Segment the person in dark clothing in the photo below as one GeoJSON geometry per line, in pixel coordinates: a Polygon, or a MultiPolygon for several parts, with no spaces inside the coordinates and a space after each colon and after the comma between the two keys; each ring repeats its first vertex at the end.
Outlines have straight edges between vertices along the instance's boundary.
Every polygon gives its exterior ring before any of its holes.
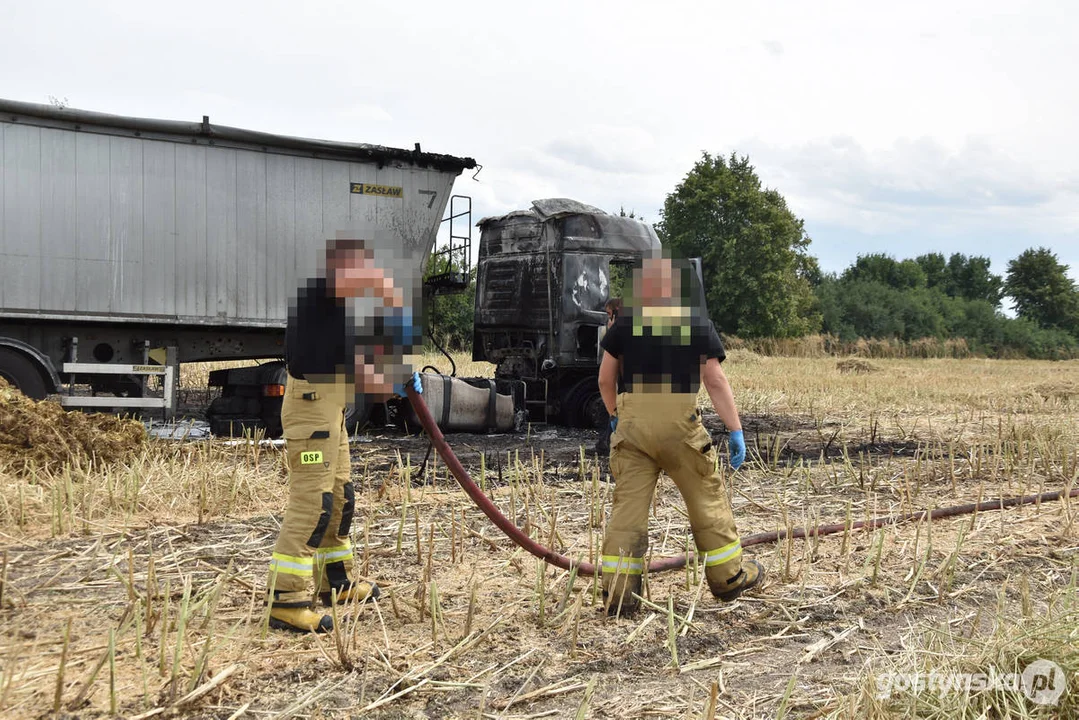
{"type": "MultiPolygon", "coordinates": [[[[288,373],[281,415],[287,450],[290,489],[288,505],[271,558],[269,576],[270,625],[278,629],[325,632],[333,629],[332,616],[313,610],[311,583],[324,604],[371,600],[379,595],[378,585],[354,579],[350,531],[354,510],[354,490],[344,415],[347,402],[360,392],[377,401],[405,392],[379,364],[381,358],[391,356],[394,348],[411,348],[419,339],[403,294],[384,273],[362,241],[337,240],[327,248],[325,277],[310,279],[298,291],[295,304],[291,307],[286,330],[286,362],[288,373]],[[345,301],[366,296],[381,300],[383,338],[356,338],[356,324],[345,301]]],[[[417,374],[411,381],[422,392],[417,374]]]]}
{"type": "Polygon", "coordinates": [[[604,309],[607,315],[607,322],[606,327],[609,330],[617,318],[622,308],[622,298],[614,297],[607,300],[605,304],[604,309]]]}
{"type": "Polygon", "coordinates": [[[661,470],[674,481],[684,499],[697,549],[704,562],[706,579],[714,596],[729,601],[763,581],[764,569],[756,560],[743,561],[742,550],[728,498],[716,466],[716,453],[697,406],[697,396],[702,384],[730,434],[730,465],[736,470],[745,459],[745,444],[733,393],[720,365],[726,354],[713,325],[680,288],[680,276],[669,258],[649,258],[634,275],[634,298],[600,343],[605,351],[599,378],[600,391],[611,418],[610,470],[616,484],[610,518],[606,527],[601,560],[603,594],[609,612],[632,612],[637,606],[648,543],[648,516],[661,470]],[[616,393],[619,378],[624,385],[624,392],[616,393]]]}

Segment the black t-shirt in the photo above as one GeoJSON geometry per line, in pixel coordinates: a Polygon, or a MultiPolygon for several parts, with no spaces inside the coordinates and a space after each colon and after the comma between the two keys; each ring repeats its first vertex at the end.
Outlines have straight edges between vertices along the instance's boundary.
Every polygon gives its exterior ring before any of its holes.
{"type": "Polygon", "coordinates": [[[641,391],[643,385],[650,389],[678,393],[697,393],[700,385],[700,366],[709,358],[716,358],[721,362],[726,358],[722,342],[711,321],[698,317],[662,330],[661,326],[642,321],[640,308],[621,313],[600,344],[607,353],[621,360],[621,377],[627,392],[641,391]]]}
{"type": "Polygon", "coordinates": [[[325,279],[310,279],[298,292],[295,304],[290,307],[286,331],[286,362],[289,374],[298,379],[319,380],[324,381],[337,374],[351,375],[353,371],[355,344],[355,326],[344,300],[332,296],[325,279]]]}

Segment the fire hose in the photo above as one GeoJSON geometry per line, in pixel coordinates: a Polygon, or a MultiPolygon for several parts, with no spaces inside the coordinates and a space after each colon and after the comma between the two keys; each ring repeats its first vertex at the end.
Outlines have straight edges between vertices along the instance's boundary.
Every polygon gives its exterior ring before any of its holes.
{"type": "MultiPolygon", "coordinates": [[[[487,495],[476,485],[447,442],[421,395],[408,383],[406,391],[413,408],[432,444],[464,491],[487,517],[515,543],[536,557],[551,565],[567,570],[575,568],[578,575],[591,576],[595,575],[595,565],[586,561],[577,561],[546,547],[526,534],[504,515],[487,495]]],[[[742,547],[772,543],[789,538],[817,537],[864,529],[874,530],[885,526],[925,520],[934,520],[979,512],[998,510],[1031,504],[1056,501],[1064,498],[1079,497],[1079,487],[1066,491],[1055,491],[1038,494],[996,499],[941,508],[891,515],[848,523],[823,524],[815,527],[757,533],[741,538],[742,547]]],[[[681,568],[694,557],[693,552],[653,560],[648,563],[648,572],[653,573],[681,568]]]]}

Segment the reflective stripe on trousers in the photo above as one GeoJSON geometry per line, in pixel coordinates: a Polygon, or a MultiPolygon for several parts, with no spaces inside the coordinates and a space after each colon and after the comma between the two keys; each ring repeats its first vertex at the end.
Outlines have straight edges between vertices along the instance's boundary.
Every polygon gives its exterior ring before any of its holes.
{"type": "Polygon", "coordinates": [[[707,550],[702,553],[702,558],[706,567],[713,567],[730,561],[740,557],[742,550],[740,540],[735,541],[725,546],[715,549],[707,550]]]}
{"type": "Polygon", "coordinates": [[[342,380],[336,383],[313,383],[288,376],[282,408],[282,426],[285,435],[289,476],[289,499],[271,563],[270,578],[274,601],[294,605],[312,598],[312,579],[315,585],[314,592],[325,592],[348,583],[353,567],[353,553],[349,537],[354,501],[347,432],[343,426],[347,384],[342,380]]]}
{"type": "Polygon", "coordinates": [[[354,555],[350,544],[327,548],[321,547],[315,551],[315,559],[321,563],[326,563],[346,560],[347,559],[353,559],[354,555]]]}
{"type": "MultiPolygon", "coordinates": [[[[673,480],[684,500],[697,551],[704,560],[706,577],[713,592],[724,592],[728,580],[737,575],[741,566],[741,547],[724,484],[716,468],[717,457],[708,432],[702,425],[696,405],[696,395],[685,394],[631,392],[618,395],[618,425],[611,438],[610,470],[616,485],[602,550],[604,558],[622,559],[646,557],[648,549],[648,519],[660,473],[664,472],[673,480]]],[[[637,590],[641,578],[630,574],[614,588],[615,575],[604,568],[604,589],[619,594],[637,590]]]]}
{"type": "Polygon", "coordinates": [[[642,574],[644,565],[643,558],[637,558],[617,556],[602,555],[601,560],[602,572],[605,573],[617,574],[638,575],[642,574]]]}
{"type": "Polygon", "coordinates": [[[313,561],[312,557],[303,557],[291,556],[275,552],[272,555],[270,566],[271,568],[271,573],[275,571],[278,573],[295,575],[309,577],[312,575],[313,561]]]}

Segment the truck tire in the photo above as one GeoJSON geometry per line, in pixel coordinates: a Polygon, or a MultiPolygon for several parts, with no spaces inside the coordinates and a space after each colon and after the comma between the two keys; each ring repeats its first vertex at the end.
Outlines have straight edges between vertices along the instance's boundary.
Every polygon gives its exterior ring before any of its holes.
{"type": "Polygon", "coordinates": [[[582,402],[580,413],[581,427],[592,429],[601,429],[609,423],[609,415],[604,404],[600,393],[597,386],[595,391],[587,394],[582,402]]]}
{"type": "Polygon", "coordinates": [[[44,378],[36,363],[22,353],[7,347],[0,347],[0,376],[28,397],[37,400],[44,400],[49,392],[44,378]]]}
{"type": "Polygon", "coordinates": [[[385,425],[385,410],[382,404],[360,400],[360,402],[347,404],[345,410],[345,428],[350,437],[362,431],[369,425],[381,419],[385,425]]]}
{"type": "Polygon", "coordinates": [[[263,398],[260,407],[262,421],[265,429],[265,437],[272,439],[280,438],[283,434],[281,418],[281,402],[280,398],[263,398]]]}
{"type": "Polygon", "coordinates": [[[562,404],[562,413],[563,423],[571,427],[598,429],[602,428],[608,421],[608,415],[599,391],[597,379],[593,377],[585,377],[574,385],[566,394],[562,404]]]}
{"type": "MultiPolygon", "coordinates": [[[[268,397],[263,394],[260,398],[260,416],[266,432],[266,437],[273,439],[280,438],[283,434],[281,415],[283,397],[268,397]]],[[[285,385],[287,381],[287,370],[284,362],[274,361],[260,365],[257,373],[259,384],[263,386],[272,385],[285,385]]]]}

